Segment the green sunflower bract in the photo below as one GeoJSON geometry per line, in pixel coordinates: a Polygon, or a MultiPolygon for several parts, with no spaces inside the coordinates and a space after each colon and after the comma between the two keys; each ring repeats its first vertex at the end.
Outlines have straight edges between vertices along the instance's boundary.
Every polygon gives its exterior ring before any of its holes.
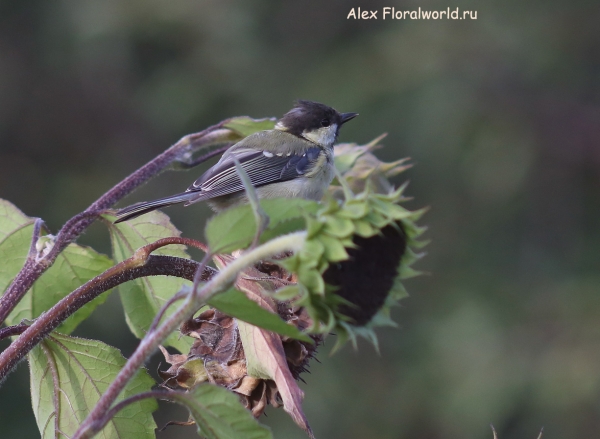
{"type": "Polygon", "coordinates": [[[340,186],[332,186],[330,197],[317,212],[305,214],[307,238],[304,248],[296,254],[279,263],[297,275],[298,284],[281,292],[279,298],[295,297],[294,305],[305,307],[313,323],[309,331],[324,334],[334,331],[338,337],[334,350],[350,339],[355,343],[356,335],[361,335],[377,344],[373,326],[396,325],[390,318],[390,308],[407,294],[400,280],[420,274],[410,266],[423,255],[414,251],[426,244],[416,239],[426,230],[415,223],[426,210],[410,211],[398,204],[407,199],[403,195],[406,185],[394,190],[388,178],[408,169],[404,159],[393,163],[382,163],[370,152],[378,146],[379,138],[364,147],[351,144],[336,145],[336,161],[340,186]],[[361,190],[355,196],[353,190],[361,190]]]}

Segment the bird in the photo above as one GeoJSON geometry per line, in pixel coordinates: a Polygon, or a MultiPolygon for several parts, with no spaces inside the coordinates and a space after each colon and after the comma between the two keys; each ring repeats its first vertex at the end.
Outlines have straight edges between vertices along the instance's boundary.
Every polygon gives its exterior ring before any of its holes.
{"type": "Polygon", "coordinates": [[[219,161],[196,180],[185,192],[147,202],[137,203],[117,211],[115,223],[125,221],[166,206],[182,203],[186,206],[205,200],[216,213],[231,207],[249,203],[243,183],[236,169],[236,161],[244,169],[256,191],[258,199],[283,198],[300,198],[319,201],[334,177],[334,162],[333,147],[338,137],[341,126],[358,115],[358,113],[341,113],[329,106],[316,102],[305,100],[297,100],[294,105],[276,124],[273,129],[256,132],[239,141],[224,152],[219,161]]]}

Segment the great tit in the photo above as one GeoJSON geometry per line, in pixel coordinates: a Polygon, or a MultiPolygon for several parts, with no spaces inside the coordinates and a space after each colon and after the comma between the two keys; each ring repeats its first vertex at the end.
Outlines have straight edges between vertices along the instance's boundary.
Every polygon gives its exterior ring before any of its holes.
{"type": "Polygon", "coordinates": [[[333,147],[342,125],[357,116],[357,113],[340,113],[332,108],[317,102],[298,100],[292,109],[279,120],[273,129],[257,132],[243,139],[226,150],[219,161],[199,178],[183,193],[147,202],[138,203],[118,211],[116,223],[130,219],[159,208],[185,202],[185,206],[201,201],[207,200],[211,208],[217,212],[230,207],[243,204],[248,202],[243,184],[236,170],[235,159],[239,162],[247,174],[259,198],[297,197],[319,201],[334,177],[333,147]]]}

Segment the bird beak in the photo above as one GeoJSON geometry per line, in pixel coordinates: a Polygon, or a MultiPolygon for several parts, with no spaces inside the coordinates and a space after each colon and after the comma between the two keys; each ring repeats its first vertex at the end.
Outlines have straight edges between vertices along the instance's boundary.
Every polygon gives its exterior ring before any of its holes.
{"type": "Polygon", "coordinates": [[[341,116],[341,124],[343,124],[359,115],[358,113],[343,113],[339,116],[341,116]]]}

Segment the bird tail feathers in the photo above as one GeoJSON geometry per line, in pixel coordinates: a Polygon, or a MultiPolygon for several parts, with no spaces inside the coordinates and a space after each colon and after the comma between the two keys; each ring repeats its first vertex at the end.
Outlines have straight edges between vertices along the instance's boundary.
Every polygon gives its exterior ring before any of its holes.
{"type": "Polygon", "coordinates": [[[116,214],[117,218],[114,222],[115,224],[124,221],[131,219],[160,208],[189,201],[198,197],[197,193],[187,192],[163,198],[147,202],[143,202],[137,203],[119,210],[116,214]]]}

